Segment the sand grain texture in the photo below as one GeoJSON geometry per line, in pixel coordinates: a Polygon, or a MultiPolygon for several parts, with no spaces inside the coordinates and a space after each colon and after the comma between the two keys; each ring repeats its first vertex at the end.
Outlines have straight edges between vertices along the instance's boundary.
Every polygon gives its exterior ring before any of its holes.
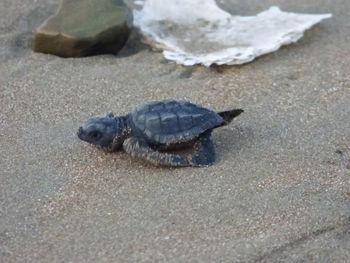
{"type": "Polygon", "coordinates": [[[307,33],[301,41],[241,67],[187,68],[165,61],[160,53],[155,53],[136,43],[134,36],[118,57],[107,55],[76,59],[64,59],[49,55],[34,53],[29,44],[34,31],[47,17],[55,12],[59,3],[52,0],[3,0],[4,8],[0,8],[0,108],[0,262],[282,262],[346,262],[350,256],[350,193],[349,189],[350,115],[350,27],[350,2],[346,0],[326,1],[252,1],[248,7],[237,1],[220,1],[221,6],[230,12],[245,15],[258,12],[272,5],[278,5],[286,11],[326,13],[334,13],[334,18],[325,21],[307,33]],[[90,116],[111,111],[121,115],[129,112],[133,106],[146,101],[168,98],[186,99],[216,110],[242,107],[246,112],[229,126],[216,130],[213,135],[218,157],[216,165],[204,169],[192,168],[178,169],[158,168],[124,154],[108,154],[78,140],[75,134],[79,124],[90,116]]]}

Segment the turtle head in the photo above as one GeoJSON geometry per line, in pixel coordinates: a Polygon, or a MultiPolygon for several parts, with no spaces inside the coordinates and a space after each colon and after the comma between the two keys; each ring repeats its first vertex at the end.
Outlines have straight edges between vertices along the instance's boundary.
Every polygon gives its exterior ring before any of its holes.
{"type": "Polygon", "coordinates": [[[109,149],[113,146],[115,151],[114,139],[118,136],[118,132],[121,132],[123,127],[120,127],[121,122],[120,122],[118,117],[114,117],[113,113],[109,113],[104,116],[100,117],[93,117],[87,120],[83,125],[79,127],[77,135],[80,139],[89,143],[109,149]]]}

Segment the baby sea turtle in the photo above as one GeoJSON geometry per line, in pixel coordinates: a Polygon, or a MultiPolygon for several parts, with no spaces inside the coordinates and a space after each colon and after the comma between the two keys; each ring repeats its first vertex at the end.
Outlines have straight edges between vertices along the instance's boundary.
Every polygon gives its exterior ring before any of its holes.
{"type": "Polygon", "coordinates": [[[241,109],[236,109],[217,113],[213,111],[186,101],[164,100],[146,103],[135,108],[131,113],[124,116],[114,116],[111,112],[105,116],[90,118],[85,124],[80,127],[77,134],[80,139],[89,143],[100,146],[107,150],[112,152],[122,149],[133,156],[144,159],[156,165],[179,166],[208,166],[213,164],[215,160],[215,153],[213,144],[210,138],[212,129],[226,125],[244,111],[241,109]],[[173,150],[192,147],[193,150],[189,154],[185,155],[167,152],[167,150],[173,150]]]}

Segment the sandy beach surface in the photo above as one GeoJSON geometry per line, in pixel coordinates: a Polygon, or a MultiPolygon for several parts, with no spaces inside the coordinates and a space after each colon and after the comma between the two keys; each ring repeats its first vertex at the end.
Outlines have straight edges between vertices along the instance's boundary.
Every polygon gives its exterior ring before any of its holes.
{"type": "Polygon", "coordinates": [[[286,11],[313,13],[333,13],[334,17],[324,21],[308,32],[301,41],[243,66],[235,67],[184,67],[164,60],[162,55],[139,43],[136,33],[119,56],[106,55],[75,59],[68,59],[32,52],[30,45],[34,30],[50,15],[55,12],[59,4],[59,0],[1,0],[0,17],[0,251],[0,262],[262,262],[349,262],[350,252],[350,0],[247,1],[227,0],[218,3],[232,14],[252,15],[276,4],[286,11]],[[233,124],[214,131],[213,138],[217,152],[217,162],[209,168],[187,168],[177,169],[156,167],[122,153],[109,154],[78,140],[76,136],[77,127],[88,117],[110,111],[123,115],[142,102],[167,98],[184,99],[218,110],[241,107],[246,111],[233,124]]]}

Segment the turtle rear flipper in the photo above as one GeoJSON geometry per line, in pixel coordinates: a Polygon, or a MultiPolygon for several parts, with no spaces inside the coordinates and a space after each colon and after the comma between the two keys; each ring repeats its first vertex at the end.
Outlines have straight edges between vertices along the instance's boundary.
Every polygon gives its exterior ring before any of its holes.
{"type": "Polygon", "coordinates": [[[219,112],[217,113],[224,119],[225,123],[226,124],[230,123],[234,118],[238,116],[242,113],[245,112],[241,109],[236,109],[232,110],[219,112]]]}
{"type": "Polygon", "coordinates": [[[194,147],[194,151],[189,158],[192,166],[202,167],[204,166],[208,166],[212,165],[215,161],[215,151],[214,146],[211,139],[210,140],[211,132],[208,132],[203,135],[199,137],[198,141],[195,143],[194,147]]]}

